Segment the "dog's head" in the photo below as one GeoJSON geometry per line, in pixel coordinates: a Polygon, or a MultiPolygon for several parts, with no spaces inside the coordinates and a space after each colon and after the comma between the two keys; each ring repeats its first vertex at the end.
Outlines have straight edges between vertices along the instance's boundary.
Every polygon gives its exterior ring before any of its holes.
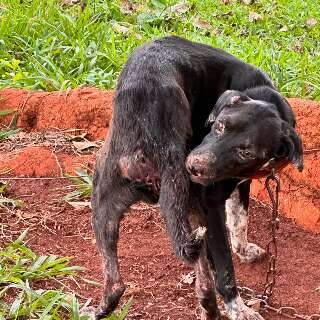
{"type": "Polygon", "coordinates": [[[261,177],[270,173],[272,168],[278,170],[292,162],[300,172],[303,168],[303,151],[302,142],[294,128],[281,118],[275,105],[259,100],[254,100],[239,91],[228,90],[221,95],[207,121],[211,127],[211,131],[204,139],[201,144],[192,151],[187,158],[186,165],[193,181],[206,185],[216,181],[231,178],[248,178],[261,177]]]}

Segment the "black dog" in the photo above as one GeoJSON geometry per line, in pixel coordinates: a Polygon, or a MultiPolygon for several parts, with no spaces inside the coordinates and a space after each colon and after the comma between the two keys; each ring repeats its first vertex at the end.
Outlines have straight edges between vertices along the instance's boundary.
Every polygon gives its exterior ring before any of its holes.
{"type": "Polygon", "coordinates": [[[231,177],[236,177],[242,180],[241,186],[235,190],[231,197],[226,201],[227,223],[229,228],[232,247],[234,252],[238,255],[242,262],[251,262],[262,256],[266,252],[255,244],[247,242],[247,225],[248,217],[247,212],[250,186],[252,173],[257,177],[266,175],[272,167],[277,168],[285,166],[288,160],[295,164],[300,171],[303,167],[302,148],[301,142],[294,129],[294,121],[291,110],[287,108],[285,100],[274,100],[276,96],[270,96],[275,93],[263,87],[249,88],[243,92],[227,91],[220,97],[208,119],[211,130],[200,145],[192,151],[187,160],[187,168],[190,172],[192,181],[206,185],[218,181],[225,180],[231,177]],[[271,159],[266,163],[262,164],[266,158],[271,159]]]}
{"type": "MultiPolygon", "coordinates": [[[[225,230],[224,211],[226,201],[244,176],[249,176],[275,156],[280,162],[292,159],[291,154],[302,151],[294,148],[296,144],[291,145],[290,154],[282,150],[282,146],[273,154],[274,148],[266,150],[256,162],[248,161],[240,162],[235,175],[233,173],[234,167],[225,168],[223,178],[236,177],[225,182],[218,182],[213,186],[203,187],[199,184],[190,184],[185,162],[188,152],[200,144],[210,130],[205,124],[207,119],[219,97],[229,88],[241,92],[251,87],[246,94],[254,99],[258,98],[274,105],[282,119],[287,122],[290,129],[294,124],[294,117],[288,104],[274,88],[269,78],[260,70],[239,60],[223,51],[175,37],[166,37],[147,44],[137,49],[129,58],[120,76],[114,100],[114,107],[111,129],[106,143],[97,162],[94,177],[94,189],[92,201],[93,213],[93,225],[98,245],[103,255],[105,264],[105,283],[104,296],[96,314],[97,319],[111,312],[117,305],[125,289],[119,270],[117,255],[117,247],[119,224],[125,212],[133,203],[142,200],[154,203],[159,201],[169,234],[177,255],[193,264],[196,260],[197,292],[203,310],[202,319],[219,319],[219,312],[216,305],[212,268],[216,270],[217,278],[217,289],[222,296],[231,319],[261,319],[261,316],[244,305],[237,291],[231,255],[225,230]],[[188,217],[191,207],[195,209],[198,218],[203,220],[208,229],[207,244],[201,249],[201,241],[192,231],[188,217]]],[[[199,178],[200,169],[196,165],[196,158],[205,156],[202,149],[196,149],[198,153],[190,155],[187,165],[192,175],[199,178]]],[[[213,112],[222,109],[229,97],[228,93],[218,103],[213,112]]],[[[249,192],[247,184],[239,184],[239,191],[246,198],[249,192]]],[[[209,178],[216,181],[210,170],[209,178]]],[[[278,143],[272,135],[270,142],[278,143]]],[[[210,135],[205,142],[211,141],[210,135]]],[[[216,141],[211,146],[216,147],[216,141]]],[[[205,154],[211,159],[211,155],[205,154]]]]}

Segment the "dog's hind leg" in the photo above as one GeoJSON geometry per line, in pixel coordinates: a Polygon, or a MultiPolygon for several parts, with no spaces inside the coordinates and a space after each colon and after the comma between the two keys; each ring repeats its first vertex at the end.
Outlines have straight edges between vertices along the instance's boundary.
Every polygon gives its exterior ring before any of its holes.
{"type": "Polygon", "coordinates": [[[119,301],[125,290],[125,286],[120,275],[117,252],[117,245],[119,234],[119,225],[125,211],[137,200],[129,188],[121,178],[114,170],[114,166],[110,165],[110,159],[107,159],[104,164],[96,166],[93,182],[93,188],[92,207],[93,211],[92,222],[97,244],[103,257],[104,262],[105,278],[103,298],[96,312],[96,319],[100,319],[109,314],[117,307],[119,301]]]}
{"type": "Polygon", "coordinates": [[[233,252],[239,256],[241,262],[251,263],[259,259],[265,255],[265,250],[253,243],[249,243],[247,238],[248,222],[248,214],[249,196],[251,179],[242,183],[234,190],[230,197],[226,202],[227,225],[229,230],[232,247],[233,252]]]}

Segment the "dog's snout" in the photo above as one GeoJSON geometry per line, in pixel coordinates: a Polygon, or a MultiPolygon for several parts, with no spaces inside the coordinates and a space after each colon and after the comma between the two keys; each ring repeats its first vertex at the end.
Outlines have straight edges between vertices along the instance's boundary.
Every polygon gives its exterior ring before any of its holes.
{"type": "Polygon", "coordinates": [[[209,164],[213,163],[215,158],[212,154],[211,156],[207,155],[191,155],[187,158],[186,165],[187,169],[191,175],[196,176],[200,176],[205,175],[208,170],[209,164]]]}
{"type": "Polygon", "coordinates": [[[198,167],[192,164],[191,164],[189,168],[189,172],[193,175],[195,176],[199,176],[203,175],[204,171],[204,168],[203,168],[199,166],[198,167]]]}

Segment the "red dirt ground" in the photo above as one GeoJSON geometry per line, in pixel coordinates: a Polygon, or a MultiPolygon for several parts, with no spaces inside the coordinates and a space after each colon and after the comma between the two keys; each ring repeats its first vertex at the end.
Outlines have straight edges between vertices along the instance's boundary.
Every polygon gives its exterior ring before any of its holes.
{"type": "MultiPolygon", "coordinates": [[[[139,206],[124,219],[121,229],[120,251],[121,271],[128,287],[125,300],[133,294],[134,300],[129,319],[179,319],[187,320],[196,319],[199,311],[194,293],[194,284],[189,285],[181,282],[182,277],[191,271],[190,267],[184,265],[173,256],[158,209],[153,207],[139,206]]],[[[17,235],[28,225],[30,229],[28,236],[30,246],[38,253],[74,256],[74,263],[84,266],[88,269],[82,276],[102,282],[101,269],[101,258],[96,249],[90,221],[90,209],[76,210],[61,200],[66,191],[67,181],[19,181],[11,183],[10,196],[25,200],[25,205],[22,210],[0,215],[4,235],[17,235]],[[5,228],[9,222],[11,227],[5,228]]],[[[310,314],[319,312],[320,292],[320,270],[319,266],[320,246],[320,237],[295,226],[289,219],[282,218],[279,233],[279,255],[277,284],[272,301],[274,305],[288,305],[296,307],[300,312],[310,314]]],[[[270,213],[268,209],[251,200],[249,239],[265,247],[269,238],[267,218],[270,213]]],[[[240,284],[262,290],[268,261],[264,261],[251,265],[243,265],[235,258],[237,277],[240,284]]],[[[75,288],[82,296],[93,299],[94,303],[98,302],[102,290],[81,282],[81,289],[75,288]]],[[[264,313],[265,319],[283,319],[283,317],[264,313]]],[[[6,240],[2,237],[1,242],[6,240]]]]}

